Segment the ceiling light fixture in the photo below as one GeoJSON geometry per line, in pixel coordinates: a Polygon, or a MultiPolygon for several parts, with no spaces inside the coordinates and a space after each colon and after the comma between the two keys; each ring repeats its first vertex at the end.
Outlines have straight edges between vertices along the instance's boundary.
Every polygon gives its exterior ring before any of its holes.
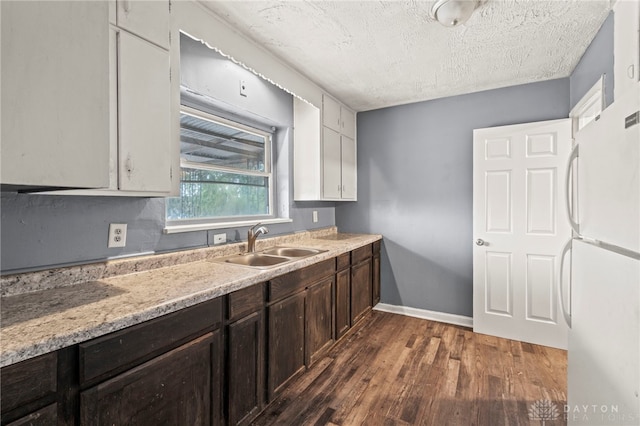
{"type": "Polygon", "coordinates": [[[467,21],[477,7],[479,2],[476,0],[439,0],[432,6],[430,16],[446,27],[454,27],[467,21]]]}

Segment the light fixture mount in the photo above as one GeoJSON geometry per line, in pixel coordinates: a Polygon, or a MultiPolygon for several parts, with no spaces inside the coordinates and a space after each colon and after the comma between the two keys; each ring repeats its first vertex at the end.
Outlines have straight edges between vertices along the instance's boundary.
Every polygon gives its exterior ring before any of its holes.
{"type": "Polygon", "coordinates": [[[430,13],[431,17],[447,27],[455,27],[467,21],[479,4],[479,0],[438,0],[432,7],[430,13]]]}

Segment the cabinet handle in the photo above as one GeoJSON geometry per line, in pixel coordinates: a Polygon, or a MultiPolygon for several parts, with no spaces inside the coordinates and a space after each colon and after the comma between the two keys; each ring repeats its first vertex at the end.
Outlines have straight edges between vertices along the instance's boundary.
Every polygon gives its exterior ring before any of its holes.
{"type": "Polygon", "coordinates": [[[126,13],[129,13],[131,8],[130,0],[123,0],[123,8],[126,13]]]}
{"type": "Polygon", "coordinates": [[[633,79],[635,74],[634,70],[634,66],[632,63],[627,69],[627,74],[630,79],[633,79]]]}

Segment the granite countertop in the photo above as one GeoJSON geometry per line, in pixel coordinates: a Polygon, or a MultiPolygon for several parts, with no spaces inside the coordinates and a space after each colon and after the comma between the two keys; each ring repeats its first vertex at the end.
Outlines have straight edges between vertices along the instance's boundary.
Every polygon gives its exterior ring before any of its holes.
{"type": "Polygon", "coordinates": [[[147,257],[143,259],[123,260],[43,272],[2,277],[3,295],[0,299],[1,318],[0,329],[0,367],[8,365],[75,344],[164,315],[333,257],[381,239],[380,235],[358,234],[337,234],[333,226],[328,232],[309,232],[298,234],[293,238],[285,236],[259,240],[258,251],[276,245],[316,248],[327,251],[268,269],[259,269],[219,262],[219,257],[244,251],[245,243],[229,245],[221,249],[201,249],[147,257]],[[24,288],[24,293],[15,289],[24,288]],[[44,285],[52,282],[56,285],[44,285]]]}

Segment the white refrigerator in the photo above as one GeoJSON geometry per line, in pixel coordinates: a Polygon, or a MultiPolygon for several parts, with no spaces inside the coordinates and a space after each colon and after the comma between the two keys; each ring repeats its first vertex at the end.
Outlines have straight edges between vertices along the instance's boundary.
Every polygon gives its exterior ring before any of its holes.
{"type": "Polygon", "coordinates": [[[561,273],[559,289],[562,313],[570,327],[568,347],[568,401],[564,409],[568,424],[603,425],[640,425],[640,138],[640,85],[634,91],[619,99],[602,112],[599,119],[589,124],[576,135],[576,144],[567,173],[567,185],[577,192],[577,203],[566,202],[575,235],[565,248],[561,263],[572,266],[561,273]],[[564,261],[566,252],[572,254],[564,261]],[[577,175],[577,180],[569,178],[577,175]]]}

